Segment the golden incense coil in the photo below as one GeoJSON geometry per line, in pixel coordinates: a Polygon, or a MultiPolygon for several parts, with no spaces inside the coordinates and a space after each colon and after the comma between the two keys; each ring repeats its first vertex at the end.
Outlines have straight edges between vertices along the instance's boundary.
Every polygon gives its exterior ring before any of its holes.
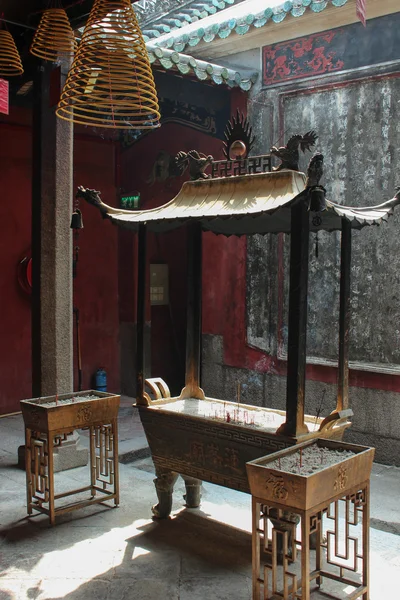
{"type": "Polygon", "coordinates": [[[24,72],[20,56],[13,38],[10,32],[4,29],[0,31],[0,76],[15,76],[20,75],[24,72]]]}
{"type": "Polygon", "coordinates": [[[36,31],[30,48],[30,52],[39,58],[49,61],[56,62],[60,56],[73,56],[77,47],[77,43],[66,12],[63,8],[51,8],[44,11],[42,18],[36,31]]]}
{"type": "Polygon", "coordinates": [[[158,127],[160,116],[157,95],[152,72],[144,40],[130,0],[95,0],[79,46],[65,84],[57,110],[57,115],[61,118],[81,124],[120,129],[148,129],[158,127]]]}

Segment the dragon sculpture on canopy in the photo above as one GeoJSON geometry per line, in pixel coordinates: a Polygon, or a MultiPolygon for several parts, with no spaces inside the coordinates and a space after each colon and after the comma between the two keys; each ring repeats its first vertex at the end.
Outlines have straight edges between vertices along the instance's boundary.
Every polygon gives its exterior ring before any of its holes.
{"type": "Polygon", "coordinates": [[[298,134],[291,137],[285,146],[279,147],[274,146],[270,149],[270,153],[278,158],[282,161],[280,165],[273,170],[278,171],[284,169],[299,171],[299,150],[301,149],[303,153],[307,150],[310,151],[318,138],[317,134],[312,129],[303,136],[298,134]]]}

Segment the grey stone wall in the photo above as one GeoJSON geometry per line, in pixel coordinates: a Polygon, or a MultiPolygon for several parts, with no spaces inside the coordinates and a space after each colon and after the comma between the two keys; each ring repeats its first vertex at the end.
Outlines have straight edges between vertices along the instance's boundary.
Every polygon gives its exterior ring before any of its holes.
{"type": "MultiPolygon", "coordinates": [[[[285,140],[296,132],[305,132],[314,128],[319,135],[318,148],[325,155],[325,173],[323,181],[330,199],[343,204],[358,206],[378,204],[394,195],[400,162],[400,102],[400,69],[399,77],[374,73],[369,80],[340,81],[341,86],[319,87],[315,81],[310,91],[310,83],[298,85],[289,92],[280,88],[261,92],[257,97],[257,105],[251,105],[251,118],[258,137],[258,150],[265,151],[271,138],[279,139],[278,131],[285,130],[285,140]],[[258,103],[265,103],[267,113],[274,105],[273,136],[258,127],[258,103]]],[[[400,222],[398,209],[388,223],[353,233],[352,284],[352,323],[350,360],[365,368],[400,373],[400,317],[399,272],[400,240],[398,233],[400,222]]],[[[287,292],[289,235],[284,242],[284,278],[279,280],[276,267],[278,254],[277,241],[270,236],[254,237],[249,242],[248,275],[248,339],[250,344],[273,353],[279,327],[285,345],[287,334],[287,293],[283,294],[283,321],[279,323],[272,318],[277,312],[278,293],[280,288],[287,292]]],[[[317,260],[314,248],[315,236],[310,238],[310,257],[308,355],[321,360],[336,360],[338,337],[337,329],[340,250],[340,234],[322,232],[318,235],[319,255],[317,260]]],[[[309,155],[302,156],[301,169],[306,170],[309,155]]]]}
{"type": "MultiPolygon", "coordinates": [[[[231,367],[224,364],[223,357],[223,341],[222,336],[203,335],[202,385],[208,396],[224,400],[236,400],[237,383],[241,382],[241,401],[247,404],[285,410],[286,390],[286,378],[274,374],[257,372],[231,367]]],[[[399,431],[400,415],[400,394],[381,390],[355,387],[351,387],[349,392],[350,404],[354,412],[351,426],[345,434],[345,440],[354,443],[376,447],[375,461],[400,466],[400,435],[399,431]]],[[[335,408],[337,390],[336,385],[316,381],[306,380],[306,414],[315,415],[321,408],[320,416],[326,416],[335,408]]]]}

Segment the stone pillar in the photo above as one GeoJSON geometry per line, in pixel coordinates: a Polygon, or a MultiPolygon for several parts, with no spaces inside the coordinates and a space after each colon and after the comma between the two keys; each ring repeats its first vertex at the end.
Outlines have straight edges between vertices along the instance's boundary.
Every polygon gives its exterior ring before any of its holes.
{"type": "Polygon", "coordinates": [[[49,64],[39,63],[34,83],[32,185],[32,383],[32,397],[43,396],[73,391],[73,314],[72,291],[72,232],[70,222],[72,209],[73,141],[73,125],[56,117],[55,106],[51,106],[52,89],[62,86],[62,71],[49,64]]]}
{"type": "MultiPolygon", "coordinates": [[[[39,60],[34,80],[33,123],[32,192],[32,396],[36,397],[73,392],[73,290],[72,267],[72,231],[70,227],[73,193],[73,125],[56,117],[55,110],[61,88],[65,80],[69,65],[65,63],[60,67],[39,60]]],[[[74,434],[65,445],[57,449],[56,462],[61,464],[58,470],[84,465],[88,463],[88,449],[79,447],[79,437],[74,434]],[[63,451],[68,457],[62,457],[63,451]]]]}

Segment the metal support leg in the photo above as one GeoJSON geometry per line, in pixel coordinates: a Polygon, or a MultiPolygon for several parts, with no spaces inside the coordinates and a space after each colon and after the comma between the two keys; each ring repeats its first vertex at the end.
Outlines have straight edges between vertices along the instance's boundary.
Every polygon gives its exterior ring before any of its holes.
{"type": "MultiPolygon", "coordinates": [[[[311,534],[310,539],[310,544],[312,549],[311,541],[314,535],[315,537],[315,541],[316,547],[315,545],[316,555],[316,571],[320,571],[322,564],[322,552],[321,548],[322,536],[322,516],[320,521],[318,522],[317,529],[315,534],[311,534]]],[[[317,585],[320,587],[323,581],[322,576],[317,576],[316,581],[317,585]]]]}
{"type": "Polygon", "coordinates": [[[113,443],[113,456],[114,478],[114,490],[115,496],[114,503],[117,508],[120,500],[119,497],[119,472],[118,449],[118,419],[114,419],[111,424],[112,425],[113,443]]]}
{"type": "Polygon", "coordinates": [[[32,463],[31,456],[31,431],[28,427],[25,430],[25,456],[26,474],[27,508],[28,515],[32,515],[32,478],[31,467],[32,463]]]}
{"type": "Polygon", "coordinates": [[[171,512],[172,507],[173,491],[174,485],[178,477],[178,474],[167,469],[162,468],[155,466],[156,478],[154,482],[156,489],[158,500],[158,504],[152,507],[152,511],[155,518],[168,518],[171,512]]]}
{"type": "Polygon", "coordinates": [[[370,523],[370,484],[368,484],[364,491],[365,495],[365,503],[363,507],[362,520],[363,534],[363,585],[366,586],[367,590],[362,596],[363,600],[369,600],[369,587],[370,583],[369,578],[369,571],[370,567],[369,562],[369,539],[370,531],[369,533],[370,523]]]}
{"type": "Polygon", "coordinates": [[[308,513],[304,513],[301,518],[301,600],[310,600],[310,528],[310,519],[308,513]]]}
{"type": "MultiPolygon", "coordinates": [[[[289,555],[292,555],[293,542],[293,538],[295,534],[295,529],[300,521],[300,517],[295,513],[287,511],[282,511],[282,516],[284,520],[279,519],[278,515],[279,511],[276,509],[271,509],[269,518],[274,528],[278,529],[280,531],[288,531],[288,551],[289,555]]],[[[277,538],[277,555],[278,563],[282,565],[283,553],[284,555],[283,540],[283,536],[279,535],[277,538]]],[[[296,557],[292,557],[293,561],[296,557]]]]}
{"type": "Polygon", "coordinates": [[[252,581],[252,600],[261,598],[260,597],[260,544],[259,523],[261,506],[253,497],[252,500],[252,574],[253,572],[252,581]]]}
{"type": "Polygon", "coordinates": [[[55,496],[54,487],[54,467],[53,452],[54,438],[52,433],[48,433],[47,445],[48,455],[47,459],[48,461],[48,476],[49,498],[49,510],[50,524],[55,526],[55,501],[54,494],[55,496]]]}
{"type": "Polygon", "coordinates": [[[96,462],[95,447],[95,430],[93,426],[90,426],[89,430],[90,432],[90,463],[91,485],[91,497],[94,498],[96,494],[96,488],[95,490],[96,480],[96,467],[95,460],[96,462]]]}
{"type": "Polygon", "coordinates": [[[184,496],[186,503],[186,508],[197,508],[200,506],[201,498],[201,491],[202,481],[194,478],[182,475],[182,477],[185,481],[186,493],[184,496]]]}

